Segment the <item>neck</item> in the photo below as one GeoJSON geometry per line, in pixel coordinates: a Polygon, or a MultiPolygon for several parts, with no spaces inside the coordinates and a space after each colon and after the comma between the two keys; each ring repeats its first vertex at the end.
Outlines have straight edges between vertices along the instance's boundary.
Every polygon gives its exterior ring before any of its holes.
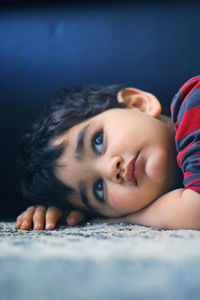
{"type": "Polygon", "coordinates": [[[169,128],[173,134],[174,136],[175,134],[175,130],[173,126],[173,124],[170,117],[164,115],[160,115],[158,118],[158,119],[166,124],[169,128]]]}
{"type": "MultiPolygon", "coordinates": [[[[183,177],[181,169],[179,168],[177,163],[176,158],[177,153],[175,144],[174,142],[174,148],[175,154],[174,152],[175,157],[174,166],[174,174],[176,174],[174,180],[174,186],[173,184],[172,189],[174,189],[182,187],[183,185],[182,180],[183,182],[183,177]]],[[[170,130],[175,137],[175,130],[173,126],[173,124],[170,117],[163,115],[161,115],[157,118],[161,121],[166,124],[166,125],[170,130]]],[[[173,141],[175,142],[175,140],[173,141]]]]}

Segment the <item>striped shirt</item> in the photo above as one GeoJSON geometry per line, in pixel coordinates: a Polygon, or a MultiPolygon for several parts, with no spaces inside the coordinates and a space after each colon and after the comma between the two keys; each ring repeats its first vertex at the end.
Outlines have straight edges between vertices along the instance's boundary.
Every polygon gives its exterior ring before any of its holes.
{"type": "Polygon", "coordinates": [[[183,173],[183,183],[186,190],[188,188],[196,191],[200,194],[200,76],[196,76],[188,80],[180,89],[174,97],[171,104],[171,116],[174,127],[176,132],[175,137],[176,145],[178,153],[177,156],[177,162],[183,173]]]}

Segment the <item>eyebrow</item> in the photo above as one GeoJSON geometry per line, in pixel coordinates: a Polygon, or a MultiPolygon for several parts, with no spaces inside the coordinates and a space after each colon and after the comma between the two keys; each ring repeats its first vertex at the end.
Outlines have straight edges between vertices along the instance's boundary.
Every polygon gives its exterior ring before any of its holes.
{"type": "Polygon", "coordinates": [[[87,125],[81,129],[78,135],[77,140],[76,148],[75,150],[76,154],[76,158],[80,160],[82,160],[84,155],[84,143],[85,137],[87,133],[89,125],[89,124],[87,125]]]}
{"type": "Polygon", "coordinates": [[[86,187],[84,183],[84,182],[81,181],[78,185],[78,188],[81,199],[81,202],[87,207],[90,209],[94,209],[90,203],[87,193],[86,187]]]}

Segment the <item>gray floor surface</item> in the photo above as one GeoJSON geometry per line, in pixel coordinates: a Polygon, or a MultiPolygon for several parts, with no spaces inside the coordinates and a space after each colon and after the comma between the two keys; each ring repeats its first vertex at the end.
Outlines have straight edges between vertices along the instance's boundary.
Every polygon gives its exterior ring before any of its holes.
{"type": "Polygon", "coordinates": [[[166,300],[187,300],[200,299],[200,231],[190,230],[159,230],[141,226],[121,224],[110,225],[105,223],[90,224],[73,228],[62,226],[53,231],[15,231],[13,222],[0,222],[0,300],[7,300],[59,300],[66,299],[87,300],[92,299],[113,300],[139,299],[166,300]]]}

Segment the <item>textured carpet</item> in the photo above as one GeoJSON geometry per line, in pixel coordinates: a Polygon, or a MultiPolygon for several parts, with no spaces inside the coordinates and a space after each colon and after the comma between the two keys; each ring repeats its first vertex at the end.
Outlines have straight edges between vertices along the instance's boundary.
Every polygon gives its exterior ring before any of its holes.
{"type": "Polygon", "coordinates": [[[80,227],[70,228],[63,225],[54,231],[15,231],[13,222],[0,222],[0,300],[7,300],[43,300],[68,299],[85,300],[94,299],[111,300],[142,299],[163,300],[168,299],[173,300],[200,299],[200,231],[186,230],[159,230],[140,226],[121,224],[109,225],[104,223],[90,224],[80,227]]]}

